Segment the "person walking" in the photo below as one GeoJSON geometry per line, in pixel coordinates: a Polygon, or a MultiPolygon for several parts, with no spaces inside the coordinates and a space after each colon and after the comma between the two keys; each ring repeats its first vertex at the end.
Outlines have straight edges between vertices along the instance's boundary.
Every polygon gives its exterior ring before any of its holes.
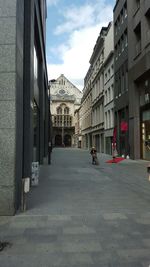
{"type": "Polygon", "coordinates": [[[94,147],[93,146],[90,152],[90,153],[92,157],[92,164],[96,164],[97,154],[96,148],[94,147]]]}

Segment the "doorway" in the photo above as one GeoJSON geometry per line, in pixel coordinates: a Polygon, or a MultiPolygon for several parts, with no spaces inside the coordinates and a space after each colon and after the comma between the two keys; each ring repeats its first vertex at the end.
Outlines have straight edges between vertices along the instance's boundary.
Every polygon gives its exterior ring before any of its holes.
{"type": "Polygon", "coordinates": [[[56,135],[55,138],[55,146],[61,146],[62,144],[62,136],[60,135],[56,135]]]}
{"type": "Polygon", "coordinates": [[[146,160],[150,160],[150,110],[145,110],[144,112],[143,110],[142,117],[142,125],[141,129],[142,133],[142,158],[146,160]]]}
{"type": "Polygon", "coordinates": [[[65,135],[64,138],[64,143],[65,147],[71,147],[71,136],[69,135],[65,135]]]}

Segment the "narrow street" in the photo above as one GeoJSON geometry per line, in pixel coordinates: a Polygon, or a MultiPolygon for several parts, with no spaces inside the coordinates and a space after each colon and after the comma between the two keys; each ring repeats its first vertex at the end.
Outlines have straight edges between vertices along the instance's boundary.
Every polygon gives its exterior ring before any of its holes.
{"type": "Polygon", "coordinates": [[[149,162],[139,161],[125,160],[117,164],[109,164],[105,162],[111,157],[102,154],[98,155],[100,164],[97,166],[91,164],[91,160],[89,152],[84,150],[64,148],[54,148],[52,155],[52,165],[41,167],[39,186],[32,188],[27,200],[27,211],[24,213],[20,213],[14,217],[2,217],[0,223],[0,235],[2,240],[10,242],[10,246],[6,247],[0,254],[0,267],[55,267],[150,267],[150,184],[146,168],[149,162]]]}

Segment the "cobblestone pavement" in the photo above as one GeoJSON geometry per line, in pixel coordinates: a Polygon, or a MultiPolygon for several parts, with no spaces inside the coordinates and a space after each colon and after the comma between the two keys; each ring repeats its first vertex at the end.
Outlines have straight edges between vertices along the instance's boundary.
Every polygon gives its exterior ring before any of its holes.
{"type": "Polygon", "coordinates": [[[82,267],[150,267],[150,184],[146,170],[148,162],[144,161],[139,161],[125,160],[117,164],[109,164],[105,161],[111,157],[99,154],[99,166],[95,166],[91,164],[91,159],[88,151],[76,149],[53,149],[51,166],[42,166],[40,174],[40,182],[39,186],[32,189],[28,197],[28,210],[13,217],[0,217],[0,232],[1,240],[10,242],[10,246],[7,246],[0,254],[0,267],[82,267]]]}

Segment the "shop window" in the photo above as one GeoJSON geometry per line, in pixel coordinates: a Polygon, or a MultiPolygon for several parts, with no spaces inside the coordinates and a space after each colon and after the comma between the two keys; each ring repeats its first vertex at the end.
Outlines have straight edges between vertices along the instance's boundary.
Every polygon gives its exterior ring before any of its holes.
{"type": "Polygon", "coordinates": [[[38,61],[36,48],[34,45],[34,76],[36,80],[38,76],[38,61]]]}

